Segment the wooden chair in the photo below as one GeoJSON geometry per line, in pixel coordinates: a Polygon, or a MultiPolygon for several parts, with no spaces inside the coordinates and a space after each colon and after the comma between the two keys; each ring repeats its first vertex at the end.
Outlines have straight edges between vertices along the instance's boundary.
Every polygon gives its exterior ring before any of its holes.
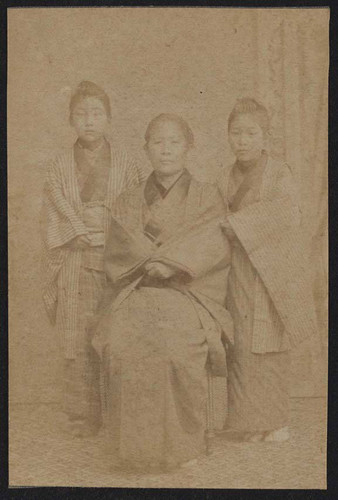
{"type": "Polygon", "coordinates": [[[205,434],[206,442],[206,453],[211,454],[212,443],[218,432],[222,431],[226,417],[227,403],[227,379],[222,377],[215,377],[208,368],[207,374],[208,380],[208,392],[206,414],[206,430],[205,434]]]}

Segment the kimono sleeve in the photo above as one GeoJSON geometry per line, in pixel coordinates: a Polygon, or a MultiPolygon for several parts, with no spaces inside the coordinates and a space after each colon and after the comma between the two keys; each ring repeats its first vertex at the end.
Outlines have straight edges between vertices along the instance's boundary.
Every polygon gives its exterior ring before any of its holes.
{"type": "Polygon", "coordinates": [[[282,237],[283,233],[287,233],[297,228],[300,223],[301,215],[298,203],[298,197],[291,171],[287,165],[283,165],[278,172],[274,189],[272,189],[270,195],[255,203],[249,205],[236,212],[229,214],[227,219],[239,240],[245,248],[248,253],[256,250],[260,247],[272,242],[278,240],[282,237]]]}
{"type": "Polygon", "coordinates": [[[213,218],[213,219],[187,232],[186,236],[176,242],[172,243],[153,256],[152,261],[160,261],[187,273],[194,279],[205,274],[216,266],[224,267],[230,263],[230,247],[227,239],[221,229],[221,218],[213,218]]]}
{"type": "Polygon", "coordinates": [[[248,257],[252,265],[256,270],[266,289],[271,300],[274,305],[283,324],[291,346],[297,345],[316,331],[316,322],[311,284],[309,280],[308,265],[303,230],[300,226],[300,211],[298,205],[298,198],[291,172],[287,165],[282,165],[277,173],[275,185],[270,189],[268,195],[260,201],[252,204],[228,216],[228,219],[248,257]]]}
{"type": "Polygon", "coordinates": [[[126,155],[126,168],[125,185],[125,189],[131,188],[141,183],[147,178],[148,174],[145,170],[135,158],[126,155]]]}
{"type": "Polygon", "coordinates": [[[44,229],[46,246],[50,250],[60,247],[66,244],[76,237],[82,235],[87,234],[87,230],[84,224],[64,195],[62,184],[61,173],[57,160],[50,167],[45,184],[44,193],[45,228],[44,229]]]}
{"type": "Polygon", "coordinates": [[[194,279],[203,275],[217,266],[221,268],[226,267],[230,261],[230,246],[227,238],[221,228],[221,221],[223,220],[225,208],[221,195],[217,187],[213,186],[208,186],[201,195],[198,219],[188,228],[183,229],[180,237],[159,249],[152,259],[162,262],[175,267],[187,273],[194,279]]]}
{"type": "Polygon", "coordinates": [[[128,222],[128,215],[133,209],[134,192],[139,188],[126,191],[119,196],[113,207],[109,230],[105,247],[104,262],[105,271],[110,282],[115,283],[120,280],[134,275],[134,271],[140,271],[141,266],[149,257],[153,249],[153,244],[146,237],[135,230],[128,222]]]}

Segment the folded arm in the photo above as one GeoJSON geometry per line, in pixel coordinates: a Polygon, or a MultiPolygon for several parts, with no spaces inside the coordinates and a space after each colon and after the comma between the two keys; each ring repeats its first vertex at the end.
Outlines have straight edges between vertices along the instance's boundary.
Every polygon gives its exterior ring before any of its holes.
{"type": "Polygon", "coordinates": [[[272,199],[263,199],[257,202],[251,204],[233,213],[229,213],[226,219],[222,224],[227,236],[231,239],[237,238],[245,246],[248,251],[253,251],[267,242],[279,237],[284,232],[295,228],[300,225],[301,215],[298,198],[291,172],[286,164],[281,170],[278,176],[272,199]]]}

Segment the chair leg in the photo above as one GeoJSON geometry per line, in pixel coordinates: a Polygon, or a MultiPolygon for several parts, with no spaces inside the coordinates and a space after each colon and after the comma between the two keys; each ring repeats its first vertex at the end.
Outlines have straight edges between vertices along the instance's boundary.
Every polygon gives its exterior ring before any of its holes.
{"type": "Polygon", "coordinates": [[[207,430],[205,434],[206,448],[206,453],[207,455],[211,455],[212,453],[212,443],[213,439],[215,436],[215,432],[212,430],[207,430]]]}
{"type": "Polygon", "coordinates": [[[212,441],[215,436],[214,419],[214,404],[213,397],[214,399],[213,382],[213,377],[209,369],[207,373],[208,381],[208,386],[207,409],[207,427],[205,435],[206,443],[206,452],[208,455],[211,454],[211,447],[212,441]]]}

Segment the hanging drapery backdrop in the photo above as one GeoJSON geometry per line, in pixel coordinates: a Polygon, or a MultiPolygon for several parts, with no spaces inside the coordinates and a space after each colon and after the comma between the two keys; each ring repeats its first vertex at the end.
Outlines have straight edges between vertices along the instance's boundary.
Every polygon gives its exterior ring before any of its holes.
{"type": "Polygon", "coordinates": [[[328,13],[314,9],[288,9],[278,10],[260,9],[256,11],[257,67],[257,76],[256,87],[260,99],[267,104],[272,120],[271,150],[275,156],[285,159],[292,168],[298,185],[303,222],[308,237],[309,265],[311,269],[318,324],[318,337],[299,347],[293,354],[293,367],[295,383],[292,387],[295,394],[322,394],[325,390],[325,373],[323,373],[327,354],[327,248],[327,169],[328,155],[327,151],[328,53],[328,33],[322,24],[328,21],[328,13]]]}
{"type": "Polygon", "coordinates": [[[293,355],[291,393],[295,395],[319,395],[325,390],[323,367],[327,346],[327,100],[328,74],[328,9],[114,9],[14,9],[9,11],[8,136],[10,303],[10,381],[11,403],[58,402],[60,397],[59,368],[61,361],[54,329],[48,324],[41,299],[40,236],[39,223],[43,183],[48,163],[57,151],[72,144],[74,137],[68,122],[68,106],[71,88],[83,80],[92,80],[104,87],[111,97],[113,112],[112,137],[146,165],[147,161],[142,152],[144,132],[149,120],[161,112],[177,112],[187,119],[195,134],[196,145],[190,160],[190,169],[199,179],[213,181],[223,167],[233,161],[226,139],[226,119],[236,99],[247,95],[259,98],[267,105],[272,117],[271,149],[275,156],[286,159],[294,171],[298,183],[304,223],[308,234],[310,260],[318,321],[318,336],[300,347],[293,355]]]}

